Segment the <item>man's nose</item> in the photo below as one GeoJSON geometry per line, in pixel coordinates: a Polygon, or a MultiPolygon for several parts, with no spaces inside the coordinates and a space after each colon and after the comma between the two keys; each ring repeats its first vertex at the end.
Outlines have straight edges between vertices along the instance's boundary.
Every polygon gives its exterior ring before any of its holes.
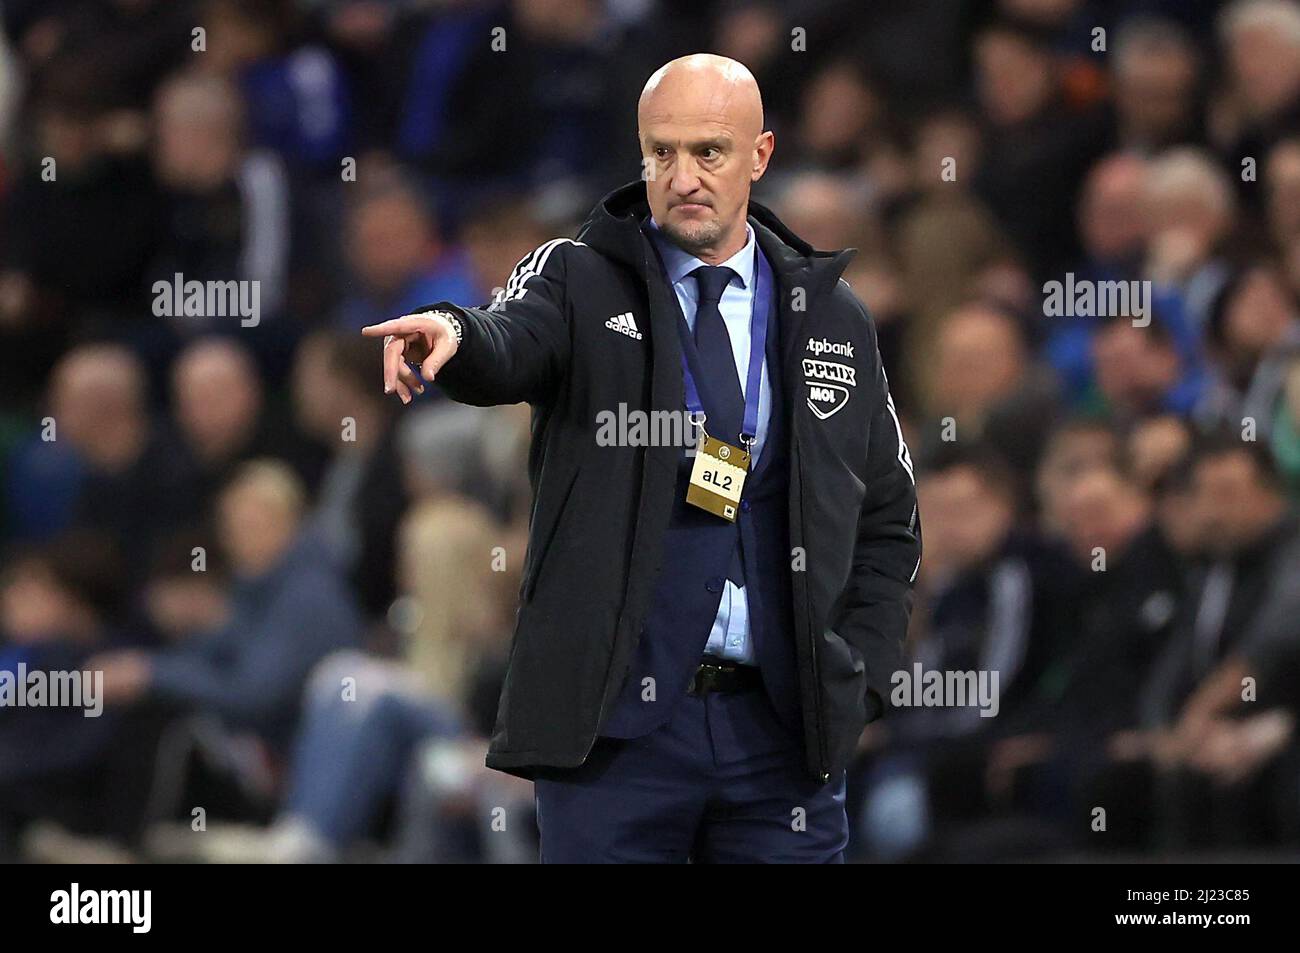
{"type": "Polygon", "coordinates": [[[700,184],[700,179],[695,169],[693,159],[689,157],[683,157],[675,163],[670,185],[674,192],[680,195],[688,195],[698,189],[700,184]]]}

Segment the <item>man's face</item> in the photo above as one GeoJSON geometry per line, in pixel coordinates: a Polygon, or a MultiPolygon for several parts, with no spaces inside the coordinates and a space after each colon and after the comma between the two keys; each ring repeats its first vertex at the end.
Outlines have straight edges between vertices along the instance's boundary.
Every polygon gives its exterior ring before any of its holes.
{"type": "Polygon", "coordinates": [[[1194,498],[1210,548],[1220,555],[1230,555],[1250,545],[1270,526],[1286,505],[1259,477],[1253,462],[1245,452],[1237,452],[1213,456],[1198,463],[1193,476],[1194,498]]]}
{"type": "Polygon", "coordinates": [[[434,237],[429,220],[420,209],[405,198],[393,196],[374,199],[357,211],[350,224],[348,254],[351,265],[369,290],[382,294],[395,294],[426,266],[434,249],[434,237]]]}
{"type": "Polygon", "coordinates": [[[1268,115],[1284,108],[1292,100],[1300,86],[1300,65],[1297,61],[1295,45],[1289,37],[1266,26],[1241,30],[1230,42],[1228,49],[1228,65],[1238,91],[1248,110],[1257,115],[1268,115]]]}
{"type": "Polygon", "coordinates": [[[17,644],[33,644],[46,641],[62,634],[67,617],[70,600],[47,568],[34,561],[22,564],[11,570],[0,591],[0,625],[9,640],[17,644]]]}
{"type": "Polygon", "coordinates": [[[246,484],[229,487],[219,501],[217,528],[224,549],[235,571],[255,578],[273,567],[292,541],[295,528],[295,519],[261,489],[246,484]]]}
{"type": "Polygon", "coordinates": [[[1103,259],[1120,259],[1140,253],[1145,239],[1145,221],[1141,211],[1143,178],[1144,170],[1139,160],[1114,160],[1089,180],[1080,211],[1079,232],[1090,254],[1103,259]]]}
{"type": "Polygon", "coordinates": [[[1093,351],[1098,386],[1107,401],[1122,411],[1139,414],[1149,412],[1177,381],[1180,371],[1178,355],[1168,343],[1157,340],[1146,328],[1135,327],[1126,322],[1118,322],[1101,330],[1094,339],[1093,351]]]}
{"type": "Polygon", "coordinates": [[[1027,121],[1045,107],[1053,94],[1054,80],[1050,58],[1040,49],[1011,34],[992,30],[979,38],[974,46],[979,94],[986,111],[997,125],[1009,126],[1027,121]]]}
{"type": "Polygon", "coordinates": [[[1147,513],[1145,500],[1113,470],[1097,468],[1076,477],[1065,492],[1061,511],[1065,538],[1076,558],[1085,565],[1090,563],[1098,546],[1111,555],[1118,555],[1125,549],[1135,533],[1144,525],[1147,513]]]}
{"type": "Polygon", "coordinates": [[[991,491],[974,469],[968,466],[959,466],[926,476],[918,485],[921,508],[935,529],[926,544],[936,552],[938,566],[946,570],[963,571],[990,560],[1002,545],[1014,522],[1014,513],[1007,499],[991,491]]]}
{"type": "Polygon", "coordinates": [[[261,405],[258,385],[238,360],[223,354],[209,353],[191,356],[176,367],[173,379],[173,400],[177,422],[195,450],[204,456],[235,453],[256,428],[261,405]]]}
{"type": "Polygon", "coordinates": [[[662,90],[641,114],[640,136],[649,205],[657,223],[676,245],[694,254],[722,249],[743,235],[751,186],[764,173],[773,145],[772,133],[747,131],[730,115],[725,98],[696,95],[689,90],[662,90]]]}
{"type": "Polygon", "coordinates": [[[977,307],[960,310],[949,317],[939,332],[935,349],[934,386],[938,403],[959,417],[984,414],[992,405],[1012,392],[1023,377],[1024,369],[1020,343],[1010,319],[998,313],[977,307]]]}
{"type": "Polygon", "coordinates": [[[1190,54],[1175,50],[1164,50],[1132,57],[1117,74],[1116,102],[1120,113],[1137,133],[1158,144],[1164,144],[1185,131],[1192,119],[1196,78],[1196,65],[1190,54]]]}
{"type": "Polygon", "coordinates": [[[183,190],[204,191],[215,188],[228,181],[238,168],[240,159],[239,114],[235,103],[216,90],[176,89],[163,93],[154,108],[154,161],[159,176],[166,185],[183,190]]]}

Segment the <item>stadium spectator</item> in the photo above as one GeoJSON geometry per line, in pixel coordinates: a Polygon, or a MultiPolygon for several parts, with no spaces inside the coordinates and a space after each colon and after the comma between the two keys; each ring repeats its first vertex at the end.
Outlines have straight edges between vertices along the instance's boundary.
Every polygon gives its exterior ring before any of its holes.
{"type": "Polygon", "coordinates": [[[1281,136],[1294,132],[1300,113],[1300,9],[1285,0],[1236,0],[1223,10],[1218,26],[1219,40],[1223,47],[1228,86],[1214,116],[1217,138],[1230,167],[1238,167],[1243,156],[1262,157],[1281,136]]]}
{"type": "MultiPolygon", "coordinates": [[[[529,786],[500,782],[481,765],[495,712],[474,711],[475,684],[486,677],[495,696],[502,674],[502,633],[508,614],[508,595],[500,581],[518,578],[493,571],[492,549],[498,529],[486,512],[469,500],[452,496],[413,510],[402,526],[401,587],[405,595],[395,618],[403,636],[398,658],[378,658],[352,650],[333,653],[316,668],[306,690],[303,724],[295,744],[288,791],[281,814],[270,828],[217,827],[196,838],[186,825],[155,839],[156,846],[173,855],[188,852],[207,860],[231,862],[297,862],[334,860],[375,830],[382,808],[418,781],[423,766],[415,753],[429,744],[445,764],[436,770],[456,776],[455,787],[498,789],[529,786]]],[[[455,842],[417,848],[444,860],[455,842]]],[[[435,778],[422,783],[449,783],[435,778]]]]}
{"type": "Polygon", "coordinates": [[[982,441],[998,452],[1024,479],[1034,472],[1054,416],[1055,384],[1032,363],[1028,346],[1017,320],[994,306],[972,303],[955,311],[940,324],[933,353],[927,403],[932,419],[923,432],[922,453],[934,453],[941,443],[982,441]]]}
{"type": "Polygon", "coordinates": [[[844,172],[867,163],[873,149],[878,149],[885,121],[882,100],[859,65],[846,60],[824,66],[806,86],[799,114],[802,118],[797,140],[804,149],[799,159],[809,167],[830,172],[844,172]]]}
{"type": "Polygon", "coordinates": [[[168,425],[150,411],[144,368],[131,352],[117,344],[87,345],[68,352],[55,368],[50,386],[48,425],[12,462],[11,486],[14,497],[49,518],[45,533],[64,527],[90,528],[109,534],[120,549],[128,572],[137,582],[148,563],[153,543],[162,534],[190,521],[200,501],[198,474],[168,425]]]}
{"type": "Polygon", "coordinates": [[[1128,314],[1105,318],[1093,336],[1092,353],[1099,396],[1106,411],[1122,426],[1130,425],[1148,416],[1166,411],[1189,415],[1202,397],[1205,385],[1204,376],[1184,359],[1169,329],[1160,317],[1152,318],[1147,326],[1137,323],[1128,314]]]}
{"type": "MultiPolygon", "coordinates": [[[[1192,575],[1187,588],[1192,597],[1181,607],[1174,630],[1141,695],[1139,728],[1115,734],[1108,745],[1110,763],[1096,778],[1100,790],[1122,792],[1129,806],[1128,836],[1137,843],[1182,848],[1257,843],[1273,812],[1261,808],[1260,798],[1269,799],[1269,785],[1211,790],[1198,764],[1201,746],[1209,741],[1206,726],[1224,707],[1224,672],[1233,670],[1248,647],[1259,652],[1258,659],[1276,658],[1276,647],[1290,648],[1294,640],[1295,595],[1300,574],[1300,554],[1294,518],[1274,467],[1262,448],[1229,435],[1205,441],[1197,450],[1192,471],[1192,491],[1207,562],[1192,575]]],[[[1262,680],[1279,673],[1256,669],[1262,680]]]]}
{"type": "Polygon", "coordinates": [[[442,241],[421,195],[408,182],[392,181],[372,186],[357,199],[349,215],[346,244],[348,263],[356,281],[351,284],[357,289],[344,300],[337,322],[341,329],[353,332],[394,314],[406,314],[427,303],[442,300],[475,300],[478,293],[464,251],[442,241]]]}
{"type": "Polygon", "coordinates": [[[361,625],[352,596],[335,570],[319,557],[319,543],[302,529],[305,505],[302,485],[284,463],[257,460],[245,465],[220,496],[217,533],[236,582],[226,626],[158,653],[112,652],[91,660],[92,667],[103,670],[106,699],[116,706],[146,700],[168,703],[183,711],[215,714],[229,731],[253,733],[275,750],[288,745],[298,720],[300,692],[312,667],[329,652],[358,643],[361,625]]]}
{"type": "Polygon", "coordinates": [[[1203,141],[1202,69],[1199,52],[1191,36],[1176,22],[1154,18],[1135,18],[1122,26],[1115,39],[1113,57],[1115,145],[1118,149],[1150,156],[1177,145],[1203,141]]]}
{"type": "MultiPolygon", "coordinates": [[[[76,532],[8,555],[0,585],[0,670],[9,679],[27,681],[24,672],[58,673],[93,672],[86,659],[93,653],[119,640],[124,591],[117,553],[105,537],[76,532]]],[[[85,707],[7,707],[0,721],[0,860],[15,861],[20,833],[34,820],[53,821],[82,833],[99,833],[114,826],[113,810],[125,806],[106,796],[105,774],[111,748],[121,727],[120,719],[103,710],[103,697],[95,689],[92,673],[80,700],[85,707]]]]}
{"type": "Polygon", "coordinates": [[[1266,217],[1268,234],[1272,241],[1272,249],[1279,259],[1288,289],[1293,299],[1300,298],[1300,139],[1290,138],[1278,143],[1270,153],[1264,168],[1264,178],[1266,189],[1266,217]]]}
{"type": "Polygon", "coordinates": [[[198,339],[182,351],[171,366],[171,395],[173,414],[180,436],[203,475],[205,505],[227,483],[238,466],[254,458],[277,457],[291,464],[310,492],[314,489],[323,467],[323,451],[300,435],[266,398],[261,375],[249,350],[229,336],[198,339]]]}
{"type": "Polygon", "coordinates": [[[113,111],[105,90],[83,64],[61,62],[38,82],[31,107],[31,155],[22,155],[22,165],[5,176],[10,194],[5,198],[3,255],[0,259],[0,393],[7,403],[32,404],[56,361],[80,333],[121,334],[121,325],[133,326],[143,312],[146,273],[160,246],[161,191],[142,155],[116,147],[108,124],[113,111]]]}
{"type": "Polygon", "coordinates": [[[1247,269],[1228,282],[1214,304],[1207,330],[1207,345],[1217,371],[1215,385],[1205,396],[1196,413],[1209,427],[1219,426],[1240,431],[1244,439],[1268,440],[1278,410],[1287,373],[1300,352],[1300,330],[1295,303],[1278,271],[1262,263],[1247,269]]]}
{"type": "Polygon", "coordinates": [[[1059,71],[1042,30],[1021,20],[1006,18],[989,23],[973,38],[974,83],[986,128],[984,154],[977,173],[976,191],[993,212],[1036,278],[1047,279],[1078,257],[1078,242],[1071,224],[1075,189],[1102,146],[1100,115],[1072,110],[1063,102],[1059,71]]]}
{"type": "MultiPolygon", "coordinates": [[[[290,194],[284,166],[273,153],[247,148],[243,108],[236,89],[221,76],[189,72],[175,75],[161,86],[154,100],[154,161],[157,178],[166,191],[166,215],[159,252],[149,269],[150,287],[160,280],[170,287],[179,273],[185,281],[256,281],[259,312],[254,323],[246,325],[244,315],[213,314],[176,314],[170,309],[166,331],[181,338],[223,327],[240,326],[255,340],[264,319],[271,324],[285,301],[285,282],[291,248],[290,194]]],[[[168,338],[161,330],[139,345],[160,360],[171,358],[168,338]]]]}
{"type": "Polygon", "coordinates": [[[371,617],[383,616],[394,596],[395,534],[398,521],[410,497],[396,449],[397,429],[390,406],[373,384],[372,350],[362,338],[337,332],[324,332],[307,340],[299,353],[295,376],[295,414],[309,435],[332,449],[310,519],[324,552],[346,571],[364,612],[371,617]]]}
{"type": "Polygon", "coordinates": [[[1137,725],[1140,693],[1172,631],[1174,618],[1183,600],[1181,564],[1153,520],[1151,502],[1142,488],[1115,468],[1099,467],[1081,473],[1072,481],[1064,502],[1064,535],[1079,571],[1080,584],[1074,595],[1072,640],[1044,669],[1024,709],[1001,729],[1009,736],[997,741],[990,755],[987,780],[992,801],[1049,819],[1075,833],[1082,846],[1087,828],[1077,822],[1088,812],[1088,785],[1099,764],[1105,763],[1105,744],[1113,733],[1137,725]]]}
{"type": "MultiPolygon", "coordinates": [[[[1077,219],[1084,256],[1073,269],[1076,279],[1096,282],[1133,280],[1140,275],[1146,237],[1141,205],[1143,199],[1146,167],[1145,161],[1128,153],[1116,153],[1099,160],[1089,171],[1079,203],[1077,219]]],[[[1082,409],[1096,399],[1092,351],[1093,338],[1101,321],[1095,313],[1046,318],[1044,354],[1060,380],[1064,396],[1073,408],[1082,409]]]]}
{"type": "Polygon", "coordinates": [[[893,810],[902,811],[912,835],[903,840],[873,824],[864,832],[870,850],[894,852],[915,852],[932,839],[942,840],[989,809],[985,780],[988,758],[1004,722],[1014,722],[1048,667],[1072,641],[1072,576],[1065,554],[1037,537],[1016,530],[1016,515],[1021,502],[1015,479],[1004,463],[986,449],[953,449],[933,462],[918,483],[918,500],[937,528],[926,536],[926,557],[918,584],[930,609],[909,637],[909,652],[902,671],[914,679],[913,672],[996,674],[995,712],[971,698],[915,707],[911,691],[902,691],[903,707],[896,707],[871,735],[868,751],[858,769],[864,779],[867,816],[880,812],[872,798],[891,797],[902,786],[913,793],[893,810]]]}
{"type": "Polygon", "coordinates": [[[1154,157],[1147,167],[1143,201],[1148,249],[1142,275],[1153,283],[1153,301],[1186,352],[1203,333],[1212,300],[1227,279],[1229,268],[1223,252],[1237,220],[1237,205],[1230,178],[1205,152],[1189,147],[1179,147],[1154,157]]]}

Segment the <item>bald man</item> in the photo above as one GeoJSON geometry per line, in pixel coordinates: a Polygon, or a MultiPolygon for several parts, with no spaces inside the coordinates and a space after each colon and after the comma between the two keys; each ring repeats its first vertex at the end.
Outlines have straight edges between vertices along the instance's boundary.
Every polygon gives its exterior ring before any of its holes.
{"type": "Polygon", "coordinates": [[[534,408],[530,474],[535,496],[515,637],[487,765],[534,780],[543,862],[837,862],[847,844],[844,771],[866,723],[881,714],[907,626],[920,546],[911,463],[885,382],[872,321],[840,276],[852,253],[815,251],[749,196],[774,154],[757,84],[744,65],[715,55],[694,55],[667,63],[648,80],[637,110],[644,179],[605,196],[574,240],[555,238],[523,259],[488,308],[467,308],[443,302],[363,331],[384,339],[384,387],[405,402],[435,379],[450,397],[476,406],[527,401],[534,408]]]}

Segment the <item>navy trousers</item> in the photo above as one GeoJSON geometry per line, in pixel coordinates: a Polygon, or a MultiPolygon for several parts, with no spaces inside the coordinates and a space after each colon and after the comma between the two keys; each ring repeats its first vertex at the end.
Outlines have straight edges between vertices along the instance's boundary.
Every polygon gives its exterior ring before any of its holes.
{"type": "Polygon", "coordinates": [[[807,776],[801,741],[780,723],[764,691],[729,694],[684,695],[668,723],[638,739],[599,738],[586,762],[578,768],[551,772],[534,780],[542,863],[841,863],[848,838],[844,777],[822,786],[807,776]]]}

